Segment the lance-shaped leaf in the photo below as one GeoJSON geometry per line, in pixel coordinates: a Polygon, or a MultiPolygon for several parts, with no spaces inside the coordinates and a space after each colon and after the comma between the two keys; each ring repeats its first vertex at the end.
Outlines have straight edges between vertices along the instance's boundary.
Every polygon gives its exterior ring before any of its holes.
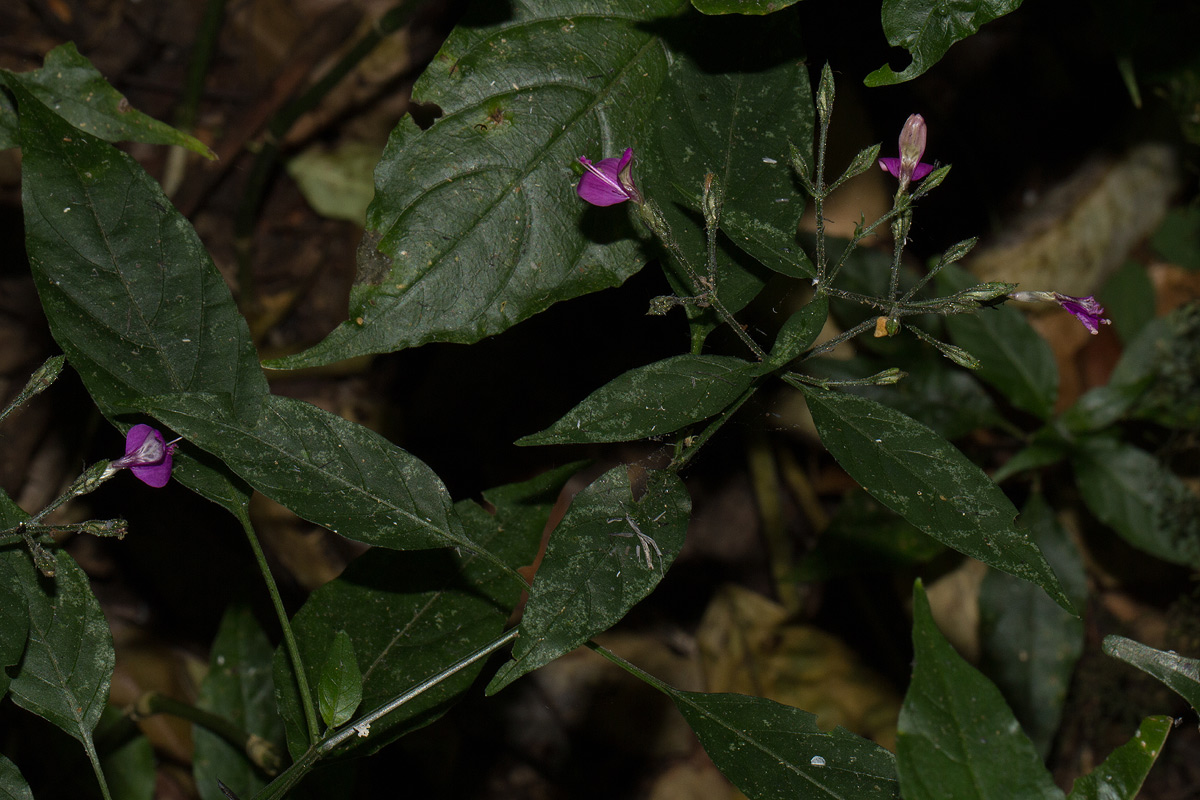
{"type": "Polygon", "coordinates": [[[1171,651],[1164,652],[1118,635],[1108,635],[1103,642],[1104,653],[1132,665],[1158,679],[1185,699],[1196,711],[1200,714],[1200,659],[1187,658],[1171,651]]]}
{"type": "Polygon", "coordinates": [[[335,728],[350,720],[362,699],[362,675],[356,659],[353,642],[345,631],[339,630],[334,636],[333,641],[326,653],[317,686],[318,702],[321,715],[327,727],[335,728]]]}
{"type": "MultiPolygon", "coordinates": [[[[575,196],[579,155],[597,160],[620,154],[646,120],[650,102],[666,72],[668,53],[644,23],[679,10],[681,1],[513,0],[501,23],[467,19],[454,30],[412,92],[414,102],[439,106],[443,115],[424,132],[408,116],[394,129],[376,172],[375,198],[369,209],[358,282],[351,295],[349,319],[311,350],[271,364],[282,369],[331,362],[362,354],[392,351],[432,341],[471,342],[502,331],[559,301],[620,284],[644,264],[622,209],[596,209],[575,196]]],[[[486,3],[477,8],[485,18],[492,13],[486,3]]]]}
{"type": "Polygon", "coordinates": [[[889,751],[840,727],[826,733],[818,729],[815,715],[768,699],[737,694],[709,694],[666,688],[667,693],[690,725],[714,763],[750,800],[775,800],[779,798],[813,798],[870,800],[900,797],[895,758],[889,751]]]}
{"type": "MultiPolygon", "coordinates": [[[[1053,354],[1047,342],[1039,336],[1017,310],[1003,306],[995,308],[983,308],[974,313],[948,315],[945,320],[955,343],[965,349],[979,360],[980,365],[975,374],[1002,393],[1015,406],[1046,420],[1052,414],[1057,396],[1059,378],[1053,354]]],[[[938,274],[937,281],[943,296],[967,289],[977,283],[968,273],[955,265],[948,265],[938,274]]]]}
{"type": "Polygon", "coordinates": [[[784,366],[813,344],[827,320],[829,307],[827,295],[822,294],[813,298],[807,305],[792,314],[780,329],[773,347],[761,367],[762,371],[769,372],[784,366]]]}
{"type": "Polygon", "coordinates": [[[899,412],[868,399],[827,390],[806,387],[804,394],[823,444],[845,470],[877,500],[887,505],[929,536],[988,565],[1039,585],[1064,609],[1075,613],[1055,574],[1028,533],[1015,528],[1016,509],[1000,489],[956,448],[925,426],[899,412]]]}
{"type": "Polygon", "coordinates": [[[864,81],[868,87],[899,83],[917,77],[938,62],[953,44],[975,33],[984,24],[1017,9],[1023,0],[965,0],[949,3],[938,0],[884,0],[881,13],[884,31],[891,46],[905,48],[912,56],[912,63],[898,74],[886,64],[867,76],[864,81]]]}
{"type": "MultiPolygon", "coordinates": [[[[362,709],[373,709],[448,665],[496,639],[521,593],[520,585],[475,554],[452,560],[446,552],[398,553],[375,549],[356,559],[338,579],[316,590],[293,620],[294,628],[312,686],[318,679],[318,670],[336,630],[344,630],[352,640],[362,674],[362,709]]],[[[470,500],[455,505],[472,539],[492,549],[502,561],[514,567],[533,562],[554,501],[563,483],[580,465],[572,464],[522,483],[503,486],[483,493],[496,512],[492,515],[470,500]]],[[[339,755],[368,753],[439,718],[471,684],[484,665],[482,661],[442,682],[371,725],[368,737],[352,737],[338,750],[339,755]]],[[[307,748],[303,716],[286,652],[281,648],[276,652],[275,671],[280,713],[286,722],[289,751],[296,757],[307,748]]]]}
{"type": "Polygon", "coordinates": [[[179,391],[227,392],[240,419],[256,419],[267,388],[244,320],[237,312],[226,285],[190,224],[171,206],[159,187],[133,159],[101,140],[73,128],[18,85],[11,86],[19,102],[22,144],[22,191],[27,248],[35,282],[53,334],[104,413],[138,407],[140,397],[179,391]]]}
{"type": "Polygon", "coordinates": [[[14,587],[22,596],[29,613],[29,638],[24,654],[10,685],[11,696],[18,705],[47,720],[82,743],[92,763],[97,761],[92,735],[107,700],[115,658],[107,621],[90,587],[88,578],[65,551],[57,553],[57,569],[54,578],[46,579],[37,572],[23,548],[10,548],[0,552],[14,587]]]}
{"type": "Polygon", "coordinates": [[[511,661],[502,666],[486,689],[491,695],[521,676],[578,647],[593,636],[609,628],[653,590],[673,562],[683,544],[690,514],[690,500],[682,481],[672,473],[653,471],[648,474],[644,494],[635,500],[625,465],[604,474],[575,497],[567,514],[551,536],[545,556],[530,591],[511,661]]]}
{"type": "MultiPolygon", "coordinates": [[[[110,85],[86,58],[80,54],[73,43],[66,42],[47,53],[42,69],[17,74],[0,71],[0,83],[18,82],[43,103],[76,128],[110,142],[129,141],[181,146],[212,159],[216,156],[208,147],[194,137],[150,117],[131,107],[123,95],[110,85]]],[[[6,96],[0,92],[0,150],[20,145],[15,116],[6,96]]]]}
{"type": "Polygon", "coordinates": [[[1111,753],[1108,758],[1092,772],[1076,780],[1067,800],[1135,800],[1149,771],[1156,761],[1173,726],[1171,716],[1152,716],[1144,719],[1132,739],[1111,753]]]}
{"type": "Polygon", "coordinates": [[[713,15],[734,14],[759,15],[770,14],[794,4],[799,0],[692,0],[692,5],[701,13],[713,15]]]}
{"type": "Polygon", "coordinates": [[[570,443],[631,441],[651,436],[667,434],[720,413],[750,388],[756,376],[756,365],[737,358],[711,355],[680,355],[628,371],[594,392],[549,428],[518,440],[519,445],[566,444],[570,443]]]}
{"type": "Polygon", "coordinates": [[[901,710],[897,742],[898,767],[903,796],[907,800],[1010,798],[1060,800],[1063,796],[995,686],[960,657],[942,635],[933,620],[923,586],[919,580],[914,587],[913,630],[914,660],[913,676],[901,710]]]}

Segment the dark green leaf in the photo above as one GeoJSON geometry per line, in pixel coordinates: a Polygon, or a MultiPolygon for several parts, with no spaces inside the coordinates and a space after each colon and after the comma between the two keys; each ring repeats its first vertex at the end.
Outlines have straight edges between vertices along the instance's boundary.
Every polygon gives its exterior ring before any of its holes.
{"type": "Polygon", "coordinates": [[[1138,262],[1129,261],[1110,277],[1097,296],[1123,342],[1130,342],[1156,315],[1156,291],[1145,267],[1138,262]]]}
{"type": "MultiPolygon", "coordinates": [[[[1048,344],[1031,327],[1020,312],[1012,308],[1002,306],[993,308],[982,308],[972,314],[955,314],[946,317],[946,323],[954,342],[980,360],[980,367],[974,374],[1001,392],[1014,406],[1047,420],[1052,414],[1057,396],[1059,376],[1053,354],[1048,344]]],[[[956,265],[948,265],[936,276],[941,294],[946,295],[967,289],[979,282],[956,265]]]]}
{"type": "Polygon", "coordinates": [[[914,586],[913,632],[914,660],[913,676],[900,713],[897,743],[898,768],[904,800],[968,800],[972,798],[1012,798],[1053,800],[1064,797],[995,686],[959,656],[936,628],[921,581],[914,586]]]}
{"type": "Polygon", "coordinates": [[[103,757],[102,764],[113,800],[153,800],[156,786],[156,764],[153,745],[146,736],[138,735],[103,757]]]}
{"type": "MultiPolygon", "coordinates": [[[[474,554],[455,562],[444,552],[398,554],[372,549],[350,565],[340,578],[315,591],[293,622],[311,683],[316,680],[334,631],[344,629],[350,636],[363,669],[363,707],[371,710],[451,663],[485,645],[497,637],[522,591],[510,578],[474,554]]],[[[516,566],[533,562],[554,501],[564,481],[579,467],[574,463],[522,483],[503,486],[484,493],[495,515],[468,500],[455,505],[471,538],[493,550],[505,563],[516,566]]],[[[483,666],[482,662],[449,678],[372,725],[368,738],[351,737],[338,753],[372,751],[435,720],[469,687],[483,666]]],[[[304,724],[286,653],[280,648],[275,663],[281,713],[287,722],[289,748],[295,757],[306,749],[304,724]]]]}
{"type": "MultiPolygon", "coordinates": [[[[245,607],[233,606],[225,612],[212,647],[208,672],[201,685],[198,705],[231,721],[246,731],[277,747],[283,743],[283,724],[276,710],[272,665],[273,648],[251,612],[245,607]]],[[[267,784],[264,774],[252,764],[243,747],[237,747],[205,729],[198,727],[194,730],[195,746],[193,769],[198,791],[203,800],[228,800],[216,784],[218,780],[235,789],[241,797],[249,797],[267,784]]]]}
{"type": "Polygon", "coordinates": [[[815,715],[768,699],[734,694],[709,694],[668,689],[668,693],[718,768],[751,800],[780,800],[784,798],[828,798],[832,800],[867,800],[873,798],[899,798],[895,758],[889,751],[840,727],[826,734],[818,729],[815,715]]]}
{"type": "Polygon", "coordinates": [[[799,0],[692,0],[693,6],[702,13],[711,15],[730,14],[762,15],[769,14],[790,6],[799,0]]]}
{"type": "Polygon", "coordinates": [[[575,497],[567,514],[551,536],[547,550],[530,592],[510,662],[504,664],[486,689],[491,695],[521,676],[578,647],[625,616],[631,608],[653,590],[673,562],[683,544],[690,514],[690,500],[682,481],[672,473],[653,471],[648,474],[644,495],[635,501],[626,466],[617,467],[604,474],[575,497]]]}
{"type": "MultiPolygon", "coordinates": [[[[981,667],[995,682],[1043,759],[1048,756],[1061,716],[1074,667],[1083,650],[1084,634],[1083,620],[1065,612],[1031,584],[996,571],[988,571],[979,594],[981,667]]],[[[1086,598],[1086,580],[1081,556],[1041,495],[1033,495],[1022,511],[1021,521],[1030,531],[1063,584],[1074,607],[1083,609],[1086,598]]]]}
{"type": "Polygon", "coordinates": [[[1072,609],[1056,576],[1029,535],[1013,526],[1017,511],[998,486],[954,447],[914,419],[867,399],[808,387],[804,393],[821,439],[839,464],[875,498],[898,513],[922,531],[950,547],[1005,572],[1040,585],[1063,609],[1072,609]]]}
{"type": "Polygon", "coordinates": [[[781,328],[776,337],[775,343],[761,368],[764,373],[783,367],[812,345],[822,329],[828,317],[828,297],[823,294],[814,297],[809,303],[791,315],[781,328]]]}
{"type": "Polygon", "coordinates": [[[682,0],[616,0],[599,9],[587,0],[513,0],[501,23],[467,19],[455,29],[413,90],[413,102],[439,107],[443,115],[425,131],[407,117],[395,128],[376,172],[375,198],[369,209],[364,246],[376,267],[362,265],[351,297],[349,319],[309,351],[272,363],[279,369],[333,362],[360,354],[387,352],[434,341],[470,343],[504,330],[557,302],[619,284],[643,266],[643,258],[626,225],[624,209],[591,208],[575,194],[579,156],[595,161],[621,155],[647,120],[648,104],[667,71],[667,51],[643,23],[678,10],[682,0]]]}
{"type": "Polygon", "coordinates": [[[594,392],[549,428],[518,440],[519,445],[531,445],[626,441],[667,434],[720,413],[750,388],[756,376],[756,365],[737,358],[712,355],[680,355],[628,371],[594,392]]]}
{"type": "Polygon", "coordinates": [[[91,589],[87,577],[66,552],[56,553],[57,569],[55,578],[43,578],[34,568],[27,553],[20,549],[7,549],[0,552],[29,611],[29,639],[24,656],[11,683],[10,692],[17,705],[42,717],[82,743],[93,758],[92,734],[106,703],[114,662],[114,652],[107,622],[91,589]]]}
{"type": "Polygon", "coordinates": [[[1067,800],[1135,800],[1149,771],[1157,759],[1172,728],[1172,719],[1168,716],[1153,716],[1145,718],[1132,739],[1111,753],[1107,759],[1091,773],[1076,780],[1067,800]]]}
{"type": "MultiPolygon", "coordinates": [[[[109,142],[130,141],[181,146],[214,160],[216,156],[208,147],[194,137],[175,129],[132,108],[124,97],[108,83],[86,58],[80,54],[73,43],[66,42],[47,53],[42,69],[17,74],[0,71],[0,83],[10,85],[18,83],[72,126],[109,142]]],[[[15,120],[0,103],[0,149],[21,145],[15,120]]]]}
{"type": "Polygon", "coordinates": [[[1200,270],[1200,208],[1188,207],[1170,209],[1162,223],[1151,239],[1151,245],[1162,257],[1189,270],[1200,270]]]}
{"type": "Polygon", "coordinates": [[[1053,428],[1048,427],[1038,432],[1028,446],[1019,451],[993,472],[992,477],[995,482],[1000,483],[1012,476],[1023,471],[1036,469],[1054,464],[1067,458],[1070,452],[1070,445],[1059,437],[1053,428]]]}
{"type": "Polygon", "coordinates": [[[889,44],[895,47],[904,47],[912,56],[912,63],[900,73],[896,73],[887,64],[867,76],[864,82],[871,87],[899,83],[917,77],[938,62],[953,44],[977,32],[983,24],[1013,11],[1021,5],[1022,0],[961,0],[952,4],[940,0],[884,0],[882,7],[882,22],[889,44]]]}
{"type": "Polygon", "coordinates": [[[137,407],[142,396],[180,391],[227,393],[240,420],[255,420],[267,389],[245,322],[232,302],[227,286],[189,223],[172,207],[157,184],[132,159],[106,143],[75,130],[18,87],[23,148],[22,183],[27,245],[32,271],[54,336],[105,414],[137,407]]]}
{"type": "Polygon", "coordinates": [[[370,430],[299,400],[269,395],[259,424],[245,427],[232,418],[218,396],[180,393],[147,401],[147,410],[191,443],[217,456],[259,491],[305,518],[352,539],[385,547],[412,549],[454,546],[476,547],[464,535],[445,487],[427,465],[370,430]]]}
{"type": "Polygon", "coordinates": [[[1172,651],[1161,651],[1121,636],[1109,635],[1103,641],[1104,653],[1132,665],[1156,678],[1184,698],[1194,710],[1200,713],[1200,659],[1185,658],[1172,651]]]}
{"type": "Polygon", "coordinates": [[[1080,440],[1072,459],[1080,492],[1091,512],[1135,547],[1169,562],[1200,568],[1200,498],[1177,476],[1150,454],[1132,445],[1106,437],[1090,437],[1080,440]]]}
{"type": "Polygon", "coordinates": [[[362,677],[356,658],[352,641],[344,630],[335,632],[332,644],[326,652],[324,663],[321,667],[317,686],[318,704],[321,715],[327,727],[336,728],[349,721],[362,701],[362,677]]]}
{"type": "Polygon", "coordinates": [[[17,766],[6,757],[0,754],[0,800],[34,800],[33,795],[17,766]]]}

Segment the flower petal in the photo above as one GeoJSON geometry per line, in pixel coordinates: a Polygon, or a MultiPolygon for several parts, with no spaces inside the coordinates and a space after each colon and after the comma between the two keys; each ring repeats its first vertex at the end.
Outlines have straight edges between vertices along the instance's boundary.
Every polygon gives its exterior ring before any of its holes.
{"type": "Polygon", "coordinates": [[[882,169],[895,177],[899,177],[901,165],[901,159],[897,157],[887,157],[879,159],[879,165],[882,169]]]}
{"type": "Polygon", "coordinates": [[[919,181],[928,175],[934,169],[934,165],[922,162],[916,165],[913,171],[912,180],[915,181],[919,181]]]}
{"type": "Polygon", "coordinates": [[[622,156],[604,159],[594,164],[588,158],[580,156],[579,160],[586,170],[577,187],[577,194],[588,203],[599,206],[609,206],[633,199],[633,195],[623,184],[620,178],[621,171],[625,169],[633,157],[632,148],[627,148],[622,156]]]}
{"type": "Polygon", "coordinates": [[[131,466],[130,470],[134,476],[153,488],[161,488],[169,482],[171,475],[173,463],[173,457],[169,451],[159,464],[131,466]]]}

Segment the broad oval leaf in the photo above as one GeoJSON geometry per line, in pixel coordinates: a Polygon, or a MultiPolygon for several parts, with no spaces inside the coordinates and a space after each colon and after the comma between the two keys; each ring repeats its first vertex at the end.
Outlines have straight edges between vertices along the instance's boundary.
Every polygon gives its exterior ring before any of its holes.
{"type": "Polygon", "coordinates": [[[655,588],[682,548],[690,515],[690,500],[682,481],[673,473],[654,471],[648,473],[644,495],[635,501],[626,465],[610,470],[575,496],[569,510],[551,536],[543,562],[536,575],[520,625],[520,636],[513,647],[512,660],[502,666],[486,689],[492,695],[520,677],[581,645],[594,635],[608,629],[655,588]]]}
{"type": "Polygon", "coordinates": [[[953,44],[977,32],[980,26],[1019,8],[1023,0],[958,0],[952,3],[941,0],[883,0],[881,12],[884,31],[891,46],[905,48],[912,56],[912,63],[898,74],[885,65],[868,75],[863,82],[868,86],[890,85],[915,78],[937,63],[953,44]]]}
{"type": "MultiPolygon", "coordinates": [[[[1019,312],[1012,308],[1002,306],[994,308],[981,308],[976,313],[948,315],[945,319],[954,342],[980,360],[980,365],[974,374],[998,390],[1015,406],[1046,420],[1052,415],[1057,397],[1059,377],[1053,354],[1047,342],[1038,335],[1019,312]]],[[[937,276],[941,294],[946,295],[969,288],[978,282],[960,268],[950,263],[937,276]]]]}
{"type": "Polygon", "coordinates": [[[1062,608],[1075,613],[1057,577],[1032,539],[1013,525],[1018,512],[999,487],[948,442],[923,425],[901,413],[873,401],[852,395],[809,387],[803,391],[822,442],[841,466],[869,493],[931,537],[990,566],[1041,586],[1062,608]]]}
{"type": "Polygon", "coordinates": [[[1010,798],[1060,800],[1063,796],[995,686],[960,657],[937,629],[922,584],[918,579],[914,588],[913,633],[914,659],[913,676],[900,713],[896,755],[904,800],[941,800],[950,796],[957,800],[1010,798]]]}
{"type": "MultiPolygon", "coordinates": [[[[682,0],[512,0],[510,12],[502,22],[466,19],[453,32],[412,92],[414,102],[439,106],[443,115],[424,132],[407,116],[394,130],[376,172],[375,198],[369,209],[364,244],[373,268],[360,263],[359,282],[352,292],[349,319],[309,351],[271,363],[281,369],[327,363],[363,354],[387,352],[434,341],[469,343],[504,330],[557,302],[619,284],[643,266],[643,258],[629,232],[624,211],[591,208],[574,194],[580,155],[598,161],[631,146],[667,68],[667,49],[644,23],[678,11],[682,0]]],[[[485,18],[494,12],[484,4],[478,8],[485,18]]]]}
{"type": "Polygon", "coordinates": [[[761,15],[770,14],[794,4],[799,0],[692,0],[692,5],[703,14],[715,15],[732,14],[761,15]]]}
{"type": "Polygon", "coordinates": [[[756,365],[738,358],[710,355],[680,355],[628,371],[591,394],[549,428],[518,440],[518,445],[533,445],[628,441],[670,433],[720,413],[751,387],[757,375],[756,365]]]}
{"type": "Polygon", "coordinates": [[[107,621],[92,591],[87,577],[68,554],[62,551],[56,552],[57,568],[54,578],[45,579],[36,571],[23,548],[11,548],[0,552],[14,581],[14,588],[22,595],[29,611],[29,638],[24,655],[10,684],[10,692],[17,705],[47,720],[82,743],[93,759],[92,734],[106,704],[115,658],[107,621]]]}
{"type": "Polygon", "coordinates": [[[1110,656],[1126,662],[1156,678],[1184,698],[1194,710],[1200,713],[1200,659],[1183,657],[1172,651],[1162,651],[1118,635],[1108,635],[1103,641],[1104,652],[1110,656]]]}
{"type": "Polygon", "coordinates": [[[776,800],[783,797],[869,800],[900,797],[895,757],[885,749],[840,727],[826,734],[817,727],[815,715],[765,698],[733,694],[708,694],[668,688],[667,692],[696,734],[716,766],[751,800],[776,800]]]}
{"type": "Polygon", "coordinates": [[[1135,800],[1149,771],[1156,761],[1173,726],[1173,722],[1170,716],[1152,716],[1144,719],[1131,740],[1112,752],[1105,761],[1090,773],[1077,779],[1067,800],[1135,800]]]}
{"type": "Polygon", "coordinates": [[[362,677],[355,654],[353,642],[345,631],[339,630],[335,634],[321,667],[317,686],[318,706],[322,717],[327,727],[336,728],[349,721],[362,701],[362,677]]]}
{"type": "MultiPolygon", "coordinates": [[[[178,145],[211,159],[216,157],[211,149],[194,137],[150,117],[131,107],[123,95],[110,85],[88,60],[78,52],[74,43],[68,41],[47,53],[41,69],[19,74],[0,72],[0,83],[18,82],[44,104],[55,109],[56,113],[76,128],[107,141],[135,141],[155,144],[178,145]]],[[[15,116],[6,113],[7,99],[0,93],[0,150],[20,145],[15,116]]]]}

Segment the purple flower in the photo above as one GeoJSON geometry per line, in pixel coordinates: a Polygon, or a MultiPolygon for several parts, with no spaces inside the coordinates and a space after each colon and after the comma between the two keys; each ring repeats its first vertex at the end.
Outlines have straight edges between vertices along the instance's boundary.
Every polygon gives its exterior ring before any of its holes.
{"type": "Polygon", "coordinates": [[[1073,315],[1095,336],[1098,332],[1098,324],[1110,324],[1111,320],[1103,317],[1104,309],[1092,296],[1080,297],[1069,296],[1054,292],[1052,297],[1062,308],[1073,315]]]}
{"type": "Polygon", "coordinates": [[[126,438],[125,455],[109,464],[109,470],[129,468],[137,478],[153,488],[161,488],[169,481],[172,469],[173,453],[176,448],[176,440],[166,444],[162,435],[157,429],[145,424],[137,424],[130,429],[126,438]]]}
{"type": "Polygon", "coordinates": [[[631,170],[633,155],[632,148],[627,148],[620,158],[608,158],[594,164],[587,158],[582,156],[578,159],[587,171],[580,179],[577,189],[578,195],[588,203],[598,206],[608,206],[630,200],[640,205],[643,201],[632,179],[631,170]]]}
{"type": "Polygon", "coordinates": [[[900,180],[900,191],[906,191],[910,181],[919,181],[925,177],[933,170],[933,166],[920,160],[925,151],[927,135],[926,123],[920,114],[913,114],[907,120],[898,139],[900,158],[879,158],[879,166],[900,180]]]}

